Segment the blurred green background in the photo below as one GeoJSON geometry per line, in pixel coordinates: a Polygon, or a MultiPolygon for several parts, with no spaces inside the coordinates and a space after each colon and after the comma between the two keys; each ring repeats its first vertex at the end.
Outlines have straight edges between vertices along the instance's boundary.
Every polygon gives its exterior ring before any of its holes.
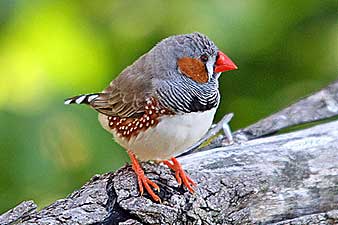
{"type": "Polygon", "coordinates": [[[14,206],[23,200],[34,199],[41,207],[67,195],[95,174],[115,170],[128,161],[126,154],[99,125],[96,112],[84,106],[63,106],[63,99],[76,94],[100,91],[124,68],[162,39],[170,35],[198,31],[206,34],[239,66],[239,70],[226,73],[220,77],[222,100],[216,121],[227,112],[234,112],[235,116],[231,124],[234,129],[244,127],[267,115],[320,88],[337,78],[338,52],[338,31],[337,0],[278,0],[176,1],[113,1],[99,0],[69,1],[65,0],[51,1],[0,0],[0,205],[0,213],[14,206]]]}

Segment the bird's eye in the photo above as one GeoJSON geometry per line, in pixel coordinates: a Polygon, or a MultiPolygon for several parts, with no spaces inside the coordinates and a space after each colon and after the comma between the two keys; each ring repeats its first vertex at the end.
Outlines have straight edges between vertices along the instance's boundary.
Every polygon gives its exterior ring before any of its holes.
{"type": "Polygon", "coordinates": [[[208,60],[208,55],[206,54],[204,54],[200,56],[201,61],[203,62],[207,62],[208,60]]]}

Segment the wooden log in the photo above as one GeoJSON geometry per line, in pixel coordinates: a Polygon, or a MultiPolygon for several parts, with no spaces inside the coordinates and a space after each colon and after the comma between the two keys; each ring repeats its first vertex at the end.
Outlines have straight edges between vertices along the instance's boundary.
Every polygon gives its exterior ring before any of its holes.
{"type": "Polygon", "coordinates": [[[95,176],[80,189],[75,191],[67,197],[59,200],[39,211],[32,202],[26,202],[0,216],[0,224],[119,224],[123,225],[132,224],[277,224],[338,224],[338,121],[333,121],[285,134],[262,137],[286,127],[336,116],[338,112],[338,81],[328,87],[249,127],[235,132],[235,144],[226,146],[223,137],[219,137],[208,146],[212,149],[200,151],[179,158],[181,163],[198,185],[195,194],[189,193],[185,188],[179,187],[172,173],[166,166],[149,163],[142,163],[148,177],[158,183],[161,189],[159,196],[164,200],[161,204],[153,202],[147,194],[139,197],[136,178],[130,166],[126,166],[115,172],[95,176]]]}

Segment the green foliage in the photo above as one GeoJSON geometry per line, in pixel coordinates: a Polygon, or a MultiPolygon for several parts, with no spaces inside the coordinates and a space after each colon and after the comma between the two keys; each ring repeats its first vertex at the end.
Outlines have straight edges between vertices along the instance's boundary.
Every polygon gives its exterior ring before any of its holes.
{"type": "Polygon", "coordinates": [[[225,73],[220,77],[222,100],[216,119],[227,112],[235,112],[231,125],[235,129],[243,127],[285,106],[298,98],[318,89],[336,78],[338,57],[337,0],[323,0],[273,1],[269,0],[187,1],[110,1],[104,0],[62,1],[18,1],[0,0],[0,187],[0,213],[24,200],[33,199],[42,207],[81,186],[91,175],[117,169],[129,160],[124,152],[99,125],[96,113],[88,108],[80,106],[65,107],[62,99],[72,95],[102,90],[120,71],[148,50],[161,39],[170,35],[198,31],[207,34],[239,66],[239,70],[225,73]]]}

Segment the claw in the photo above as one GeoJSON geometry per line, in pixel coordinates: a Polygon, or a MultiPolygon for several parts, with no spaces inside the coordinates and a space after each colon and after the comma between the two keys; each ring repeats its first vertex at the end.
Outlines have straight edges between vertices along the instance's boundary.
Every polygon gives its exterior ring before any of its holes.
{"type": "Polygon", "coordinates": [[[166,160],[162,162],[166,165],[174,171],[175,171],[175,176],[177,181],[179,185],[181,185],[183,180],[183,183],[188,189],[191,193],[194,193],[194,190],[192,186],[196,186],[196,184],[191,178],[187,176],[179,162],[178,162],[176,158],[172,157],[171,159],[172,163],[166,160]]]}
{"type": "Polygon", "coordinates": [[[154,201],[161,202],[161,200],[159,196],[155,194],[151,187],[152,187],[159,192],[160,190],[159,186],[148,178],[144,173],[143,169],[142,168],[136,158],[135,154],[129,150],[127,151],[132,163],[132,167],[137,176],[138,183],[140,194],[143,195],[144,191],[144,187],[148,193],[153,199],[154,201]]]}

